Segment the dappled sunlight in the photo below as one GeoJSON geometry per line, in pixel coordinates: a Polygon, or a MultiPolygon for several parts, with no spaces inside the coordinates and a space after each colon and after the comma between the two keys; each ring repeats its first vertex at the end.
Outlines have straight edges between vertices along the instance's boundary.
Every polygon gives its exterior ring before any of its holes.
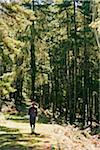
{"type": "Polygon", "coordinates": [[[19,131],[18,129],[14,128],[8,128],[4,126],[0,126],[0,131],[9,132],[14,132],[12,133],[16,132],[15,133],[19,131]]]}
{"type": "MultiPolygon", "coordinates": [[[[44,134],[44,132],[43,133],[38,131],[39,124],[36,124],[36,133],[33,135],[31,135],[31,131],[30,128],[29,123],[23,123],[11,120],[6,120],[3,114],[1,114],[0,119],[1,120],[0,125],[0,150],[20,150],[18,149],[23,150],[31,150],[29,149],[37,150],[41,150],[45,148],[43,148],[44,146],[44,142],[50,137],[45,135],[47,134],[44,134]]],[[[44,129],[42,125],[42,130],[44,131],[44,129]]],[[[40,130],[41,132],[41,127],[40,130]]]]}
{"type": "MultiPolygon", "coordinates": [[[[6,132],[7,130],[7,134],[1,134],[1,130],[0,133],[0,149],[5,149],[9,150],[14,148],[15,149],[19,148],[22,149],[31,149],[28,147],[32,146],[31,147],[36,143],[39,143],[40,141],[34,137],[34,138],[29,134],[21,134],[20,132],[15,134],[15,132],[14,134],[15,130],[10,130],[9,128],[5,129],[7,128],[5,126],[5,128],[3,126],[2,131],[3,129],[5,130],[6,129],[6,132]]],[[[18,131],[17,129],[16,131],[18,131]]]]}
{"type": "Polygon", "coordinates": [[[75,128],[75,127],[70,125],[64,126],[59,125],[55,124],[48,124],[36,123],[36,129],[35,134],[31,135],[31,131],[30,128],[29,123],[23,123],[11,120],[6,120],[4,116],[2,116],[3,114],[1,116],[4,120],[0,126],[0,150],[51,150],[51,147],[55,147],[58,150],[59,150],[59,146],[61,150],[68,149],[79,150],[77,149],[84,150],[91,150],[99,150],[100,146],[99,134],[98,136],[92,136],[89,134],[91,133],[84,130],[79,130],[79,128],[75,128]]]}

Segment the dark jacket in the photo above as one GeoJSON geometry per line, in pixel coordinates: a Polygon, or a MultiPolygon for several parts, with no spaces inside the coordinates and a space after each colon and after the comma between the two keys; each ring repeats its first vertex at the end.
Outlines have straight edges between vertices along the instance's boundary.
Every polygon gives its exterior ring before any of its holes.
{"type": "Polygon", "coordinates": [[[29,110],[28,115],[30,115],[30,120],[34,120],[32,119],[36,118],[37,114],[37,108],[35,107],[30,107],[29,110]]]}

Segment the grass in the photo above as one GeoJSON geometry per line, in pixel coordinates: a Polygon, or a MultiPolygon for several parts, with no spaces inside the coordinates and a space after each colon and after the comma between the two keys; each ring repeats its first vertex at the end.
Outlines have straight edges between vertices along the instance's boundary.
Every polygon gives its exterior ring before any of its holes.
{"type": "Polygon", "coordinates": [[[15,126],[15,128],[11,128],[4,126],[0,126],[0,150],[40,150],[40,146],[39,148],[38,143],[41,141],[35,137],[36,136],[30,135],[30,133],[20,133],[19,128],[18,130],[15,126]]]}
{"type": "Polygon", "coordinates": [[[11,120],[19,122],[28,123],[29,121],[29,117],[25,115],[21,114],[11,114],[13,115],[9,114],[5,114],[5,118],[8,120],[11,120]]]}
{"type": "Polygon", "coordinates": [[[43,114],[42,114],[38,116],[38,123],[42,123],[47,124],[49,122],[49,118],[48,118],[43,114]]]}
{"type": "MultiPolygon", "coordinates": [[[[11,120],[24,123],[28,123],[29,121],[29,117],[30,116],[21,114],[17,113],[19,114],[5,114],[5,118],[8,120],[11,120]]],[[[43,114],[39,115],[38,116],[38,121],[36,122],[40,123],[44,123],[47,124],[49,122],[49,118],[48,118],[43,114]]]]}
{"type": "Polygon", "coordinates": [[[8,133],[12,132],[10,133],[16,132],[20,131],[19,130],[15,128],[14,129],[5,127],[6,126],[0,126],[0,131],[3,131],[8,133]]]}

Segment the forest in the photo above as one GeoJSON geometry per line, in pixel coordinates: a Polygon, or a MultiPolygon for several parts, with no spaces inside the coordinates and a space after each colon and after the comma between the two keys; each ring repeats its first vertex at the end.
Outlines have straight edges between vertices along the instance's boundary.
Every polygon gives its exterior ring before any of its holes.
{"type": "Polygon", "coordinates": [[[99,61],[100,39],[100,0],[45,0],[41,1],[27,0],[17,0],[5,1],[5,2],[1,0],[0,3],[0,109],[2,109],[2,106],[11,102],[15,105],[17,111],[21,111],[23,104],[25,104],[29,101],[35,99],[36,101],[43,110],[49,110],[52,114],[51,116],[55,121],[68,123],[73,124],[77,124],[81,123],[83,126],[92,124],[92,121],[99,123],[100,119],[100,111],[99,88],[99,81],[100,83],[99,74],[99,61]]]}
{"type": "Polygon", "coordinates": [[[0,0],[0,150],[91,150],[100,150],[100,90],[100,78],[99,61],[100,57],[99,53],[100,49],[100,0],[0,0]],[[29,119],[28,114],[28,109],[33,101],[36,101],[38,112],[38,119],[36,125],[36,134],[30,135],[29,119]]]}

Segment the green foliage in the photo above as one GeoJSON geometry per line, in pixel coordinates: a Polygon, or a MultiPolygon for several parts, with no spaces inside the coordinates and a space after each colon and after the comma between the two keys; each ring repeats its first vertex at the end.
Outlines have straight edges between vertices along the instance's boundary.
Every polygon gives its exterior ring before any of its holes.
{"type": "Polygon", "coordinates": [[[15,90],[11,85],[14,79],[14,73],[7,73],[3,74],[3,76],[1,77],[0,84],[0,89],[2,90],[1,95],[2,96],[6,96],[7,95],[11,92],[15,92],[15,90]]]}
{"type": "Polygon", "coordinates": [[[0,78],[3,80],[0,80],[0,86],[2,90],[2,96],[6,96],[7,95],[11,92],[15,92],[16,89],[12,86],[13,83],[20,71],[23,70],[24,65],[18,69],[16,61],[19,59],[22,59],[24,50],[26,49],[26,41],[23,41],[23,39],[19,38],[21,34],[26,34],[26,29],[27,31],[28,26],[31,26],[33,20],[37,18],[34,17],[34,12],[30,10],[28,10],[21,6],[21,3],[0,3],[1,10],[0,19],[0,34],[1,32],[0,39],[0,48],[1,54],[0,52],[1,57],[2,67],[5,67],[5,71],[1,71],[1,76],[0,78]]]}
{"type": "Polygon", "coordinates": [[[49,118],[48,118],[43,114],[42,114],[38,116],[38,123],[48,123],[49,122],[49,118]]]}

